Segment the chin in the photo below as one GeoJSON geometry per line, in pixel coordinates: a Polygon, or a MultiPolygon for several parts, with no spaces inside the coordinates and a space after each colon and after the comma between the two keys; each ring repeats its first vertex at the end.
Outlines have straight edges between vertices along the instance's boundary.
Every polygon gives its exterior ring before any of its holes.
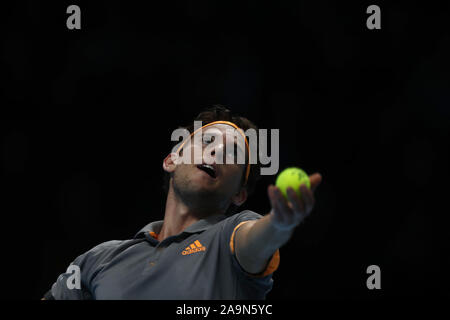
{"type": "Polygon", "coordinates": [[[217,186],[206,184],[197,183],[193,183],[191,186],[190,191],[192,193],[197,193],[202,195],[206,195],[210,196],[214,195],[218,195],[218,193],[217,186]]]}
{"type": "MultiPolygon", "coordinates": [[[[189,177],[186,176],[182,177],[175,177],[174,181],[174,187],[183,194],[193,197],[199,196],[203,197],[216,198],[220,197],[221,189],[222,189],[218,180],[214,180],[204,176],[200,175],[196,175],[189,177]]],[[[207,199],[204,200],[207,201],[207,199]]]]}

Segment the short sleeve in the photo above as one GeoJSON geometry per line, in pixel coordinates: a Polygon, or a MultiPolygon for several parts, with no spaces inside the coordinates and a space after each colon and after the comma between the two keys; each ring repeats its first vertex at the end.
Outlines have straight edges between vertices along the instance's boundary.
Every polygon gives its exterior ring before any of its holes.
{"type": "Polygon", "coordinates": [[[248,273],[242,268],[237,260],[235,253],[235,234],[238,229],[244,224],[252,220],[256,220],[262,218],[262,215],[261,215],[249,210],[245,210],[234,217],[234,219],[230,222],[226,232],[229,240],[229,247],[233,260],[233,264],[239,272],[240,272],[251,278],[265,278],[269,276],[275,272],[279,266],[280,258],[279,249],[273,254],[266,267],[261,273],[257,274],[252,274],[248,273]]]}
{"type": "Polygon", "coordinates": [[[89,300],[93,298],[90,288],[90,283],[93,277],[96,273],[101,262],[109,253],[113,249],[117,247],[122,242],[114,240],[103,243],[97,246],[77,257],[68,267],[66,271],[60,275],[52,286],[50,292],[52,297],[56,300],[89,300]]]}

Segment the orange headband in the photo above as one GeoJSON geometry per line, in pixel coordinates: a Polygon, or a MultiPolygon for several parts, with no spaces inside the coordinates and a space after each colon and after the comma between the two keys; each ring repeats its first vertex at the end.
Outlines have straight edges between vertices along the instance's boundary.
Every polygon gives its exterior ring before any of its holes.
{"type": "MultiPolygon", "coordinates": [[[[249,160],[246,168],[244,185],[246,185],[247,184],[248,178],[250,171],[250,151],[248,142],[244,133],[237,125],[231,122],[227,121],[216,121],[209,123],[194,131],[190,136],[191,137],[200,130],[209,126],[216,124],[226,124],[231,126],[238,130],[238,131],[244,139],[246,147],[248,152],[249,160]]],[[[185,140],[176,151],[177,155],[188,140],[185,140]]]]}

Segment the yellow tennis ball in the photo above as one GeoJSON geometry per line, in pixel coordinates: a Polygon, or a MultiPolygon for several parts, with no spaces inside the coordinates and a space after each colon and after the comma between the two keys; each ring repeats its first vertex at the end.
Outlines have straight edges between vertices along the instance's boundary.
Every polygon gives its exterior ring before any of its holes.
{"type": "Polygon", "coordinates": [[[310,181],[309,177],[306,172],[299,168],[294,167],[290,167],[283,170],[277,177],[275,185],[278,187],[287,200],[288,199],[287,194],[287,188],[291,186],[300,198],[301,196],[301,192],[299,188],[304,183],[310,190],[310,181]]]}

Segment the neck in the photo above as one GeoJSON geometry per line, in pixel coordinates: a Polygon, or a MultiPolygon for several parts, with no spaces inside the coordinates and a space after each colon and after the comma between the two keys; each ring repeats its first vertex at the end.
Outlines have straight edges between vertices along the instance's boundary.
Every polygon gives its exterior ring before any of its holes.
{"type": "Polygon", "coordinates": [[[174,191],[172,187],[170,187],[167,198],[163,225],[158,236],[158,240],[161,241],[171,236],[178,234],[191,225],[202,219],[215,214],[224,213],[220,211],[211,211],[205,212],[199,208],[188,206],[174,191]]]}

